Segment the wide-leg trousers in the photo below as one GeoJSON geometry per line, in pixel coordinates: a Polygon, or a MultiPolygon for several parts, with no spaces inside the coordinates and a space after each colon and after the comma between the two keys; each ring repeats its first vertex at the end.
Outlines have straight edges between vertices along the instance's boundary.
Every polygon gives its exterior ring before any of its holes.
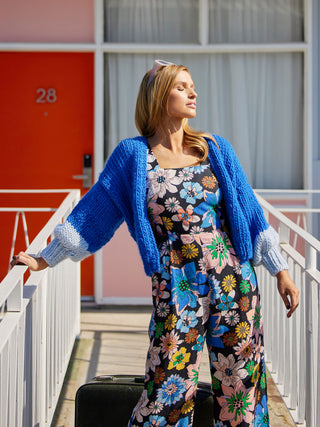
{"type": "Polygon", "coordinates": [[[266,380],[263,345],[263,328],[259,292],[253,267],[248,263],[238,273],[230,272],[221,280],[209,273],[205,282],[197,284],[185,279],[183,269],[179,285],[173,288],[170,280],[164,280],[158,272],[153,275],[153,302],[154,306],[149,329],[150,343],[146,361],[145,388],[128,424],[132,427],[165,426],[187,427],[192,426],[196,393],[201,359],[205,342],[208,347],[214,404],[214,427],[234,426],[269,426],[269,419],[267,407],[266,380]]]}

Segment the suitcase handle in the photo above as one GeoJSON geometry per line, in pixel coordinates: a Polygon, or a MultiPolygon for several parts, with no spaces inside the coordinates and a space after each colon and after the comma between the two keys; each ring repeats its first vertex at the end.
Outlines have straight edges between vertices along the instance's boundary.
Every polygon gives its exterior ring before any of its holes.
{"type": "Polygon", "coordinates": [[[139,384],[144,383],[144,376],[123,375],[99,375],[101,376],[97,376],[93,379],[99,382],[114,382],[118,384],[125,383],[123,384],[132,383],[137,383],[139,384]]]}

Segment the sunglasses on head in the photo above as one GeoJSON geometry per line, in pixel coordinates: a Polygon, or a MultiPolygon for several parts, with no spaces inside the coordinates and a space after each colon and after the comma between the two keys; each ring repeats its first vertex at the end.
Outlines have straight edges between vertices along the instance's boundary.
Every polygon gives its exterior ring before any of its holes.
{"type": "Polygon", "coordinates": [[[174,65],[176,64],[170,62],[158,59],[157,58],[154,62],[154,64],[148,79],[147,86],[148,87],[154,78],[159,68],[163,66],[174,65]]]}

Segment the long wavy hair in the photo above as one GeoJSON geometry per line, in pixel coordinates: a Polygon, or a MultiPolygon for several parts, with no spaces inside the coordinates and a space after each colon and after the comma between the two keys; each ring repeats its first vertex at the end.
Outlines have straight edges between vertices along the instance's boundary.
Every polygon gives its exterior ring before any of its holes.
{"type": "MultiPolygon", "coordinates": [[[[138,130],[141,135],[147,138],[153,136],[158,128],[162,126],[162,119],[164,115],[168,110],[168,101],[169,95],[173,87],[177,74],[182,71],[190,72],[188,68],[182,65],[169,65],[160,67],[157,71],[152,81],[148,83],[151,70],[146,73],[142,80],[137,98],[135,113],[135,123],[138,130]]],[[[213,137],[207,133],[193,129],[188,123],[188,119],[184,117],[182,124],[184,135],[184,145],[193,149],[197,154],[200,161],[206,160],[208,153],[208,146],[205,138],[208,138],[217,144],[213,137]]]]}

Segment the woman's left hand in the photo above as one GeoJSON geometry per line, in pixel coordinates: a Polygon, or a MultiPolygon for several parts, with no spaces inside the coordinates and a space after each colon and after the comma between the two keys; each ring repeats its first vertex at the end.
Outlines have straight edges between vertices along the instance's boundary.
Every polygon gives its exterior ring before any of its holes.
{"type": "Polygon", "coordinates": [[[10,264],[12,268],[16,265],[24,265],[28,266],[31,271],[40,271],[48,267],[47,263],[42,257],[38,257],[32,256],[24,252],[20,252],[18,255],[14,256],[10,264]]]}
{"type": "Polygon", "coordinates": [[[299,291],[294,283],[291,278],[287,270],[283,270],[276,275],[278,283],[277,284],[280,295],[286,307],[289,311],[287,314],[288,319],[296,309],[299,303],[299,291]]]}

